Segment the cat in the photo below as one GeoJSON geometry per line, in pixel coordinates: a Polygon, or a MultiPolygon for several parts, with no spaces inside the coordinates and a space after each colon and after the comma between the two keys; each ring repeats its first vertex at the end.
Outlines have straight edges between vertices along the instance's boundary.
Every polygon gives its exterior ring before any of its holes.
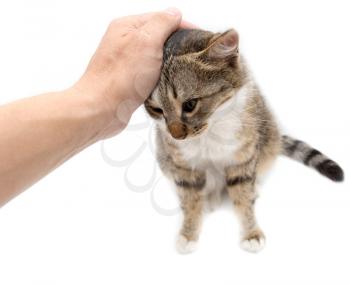
{"type": "Polygon", "coordinates": [[[233,29],[220,33],[191,29],[182,29],[172,34],[165,44],[160,79],[156,87],[144,104],[146,110],[156,123],[157,159],[162,172],[176,184],[183,216],[183,222],[177,242],[177,248],[180,253],[189,253],[196,249],[204,208],[213,208],[220,203],[222,193],[226,191],[238,214],[242,230],[241,247],[250,252],[256,252],[264,248],[265,236],[257,223],[254,211],[254,204],[257,197],[256,181],[269,167],[280,153],[313,168],[334,181],[342,181],[344,177],[343,171],[338,164],[307,144],[288,136],[282,136],[273,116],[265,102],[257,85],[251,75],[243,58],[239,52],[239,37],[237,32],[233,29]]]}

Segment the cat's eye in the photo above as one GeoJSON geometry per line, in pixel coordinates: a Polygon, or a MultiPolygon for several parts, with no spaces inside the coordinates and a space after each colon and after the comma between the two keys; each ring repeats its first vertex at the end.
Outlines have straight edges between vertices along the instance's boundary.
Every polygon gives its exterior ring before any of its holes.
{"type": "Polygon", "coordinates": [[[150,108],[153,112],[158,114],[161,115],[163,114],[163,110],[160,108],[154,107],[150,107],[150,108]]]}
{"type": "Polygon", "coordinates": [[[183,111],[188,113],[193,111],[195,108],[197,104],[198,100],[199,99],[192,99],[187,101],[182,104],[182,109],[183,111]]]}

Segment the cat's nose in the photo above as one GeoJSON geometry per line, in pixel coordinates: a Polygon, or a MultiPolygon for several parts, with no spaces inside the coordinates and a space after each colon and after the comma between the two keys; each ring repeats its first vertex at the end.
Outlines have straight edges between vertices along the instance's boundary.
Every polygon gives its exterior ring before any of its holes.
{"type": "Polygon", "coordinates": [[[175,121],[168,124],[168,127],[169,131],[173,138],[178,139],[184,139],[187,135],[187,129],[186,125],[180,122],[175,121]]]}

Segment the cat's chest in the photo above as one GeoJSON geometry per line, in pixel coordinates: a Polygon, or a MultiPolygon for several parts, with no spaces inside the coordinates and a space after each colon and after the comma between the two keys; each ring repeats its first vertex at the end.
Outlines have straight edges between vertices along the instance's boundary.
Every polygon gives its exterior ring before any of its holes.
{"type": "Polygon", "coordinates": [[[234,163],[234,155],[241,145],[240,141],[237,136],[237,134],[241,127],[240,119],[234,114],[228,114],[219,120],[213,120],[206,131],[200,136],[187,141],[184,141],[178,146],[184,160],[186,160],[192,167],[197,168],[205,167],[213,163],[218,166],[226,166],[234,163]]]}

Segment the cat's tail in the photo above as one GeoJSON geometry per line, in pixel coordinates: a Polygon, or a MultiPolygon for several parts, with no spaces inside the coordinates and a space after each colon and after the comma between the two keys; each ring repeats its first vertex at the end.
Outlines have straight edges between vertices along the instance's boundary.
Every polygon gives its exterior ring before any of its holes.
{"type": "Polygon", "coordinates": [[[336,182],[340,182],[344,180],[344,173],[341,167],[337,163],[330,159],[319,151],[306,143],[288,136],[282,136],[282,154],[286,156],[302,163],[316,170],[321,174],[336,182]]]}

